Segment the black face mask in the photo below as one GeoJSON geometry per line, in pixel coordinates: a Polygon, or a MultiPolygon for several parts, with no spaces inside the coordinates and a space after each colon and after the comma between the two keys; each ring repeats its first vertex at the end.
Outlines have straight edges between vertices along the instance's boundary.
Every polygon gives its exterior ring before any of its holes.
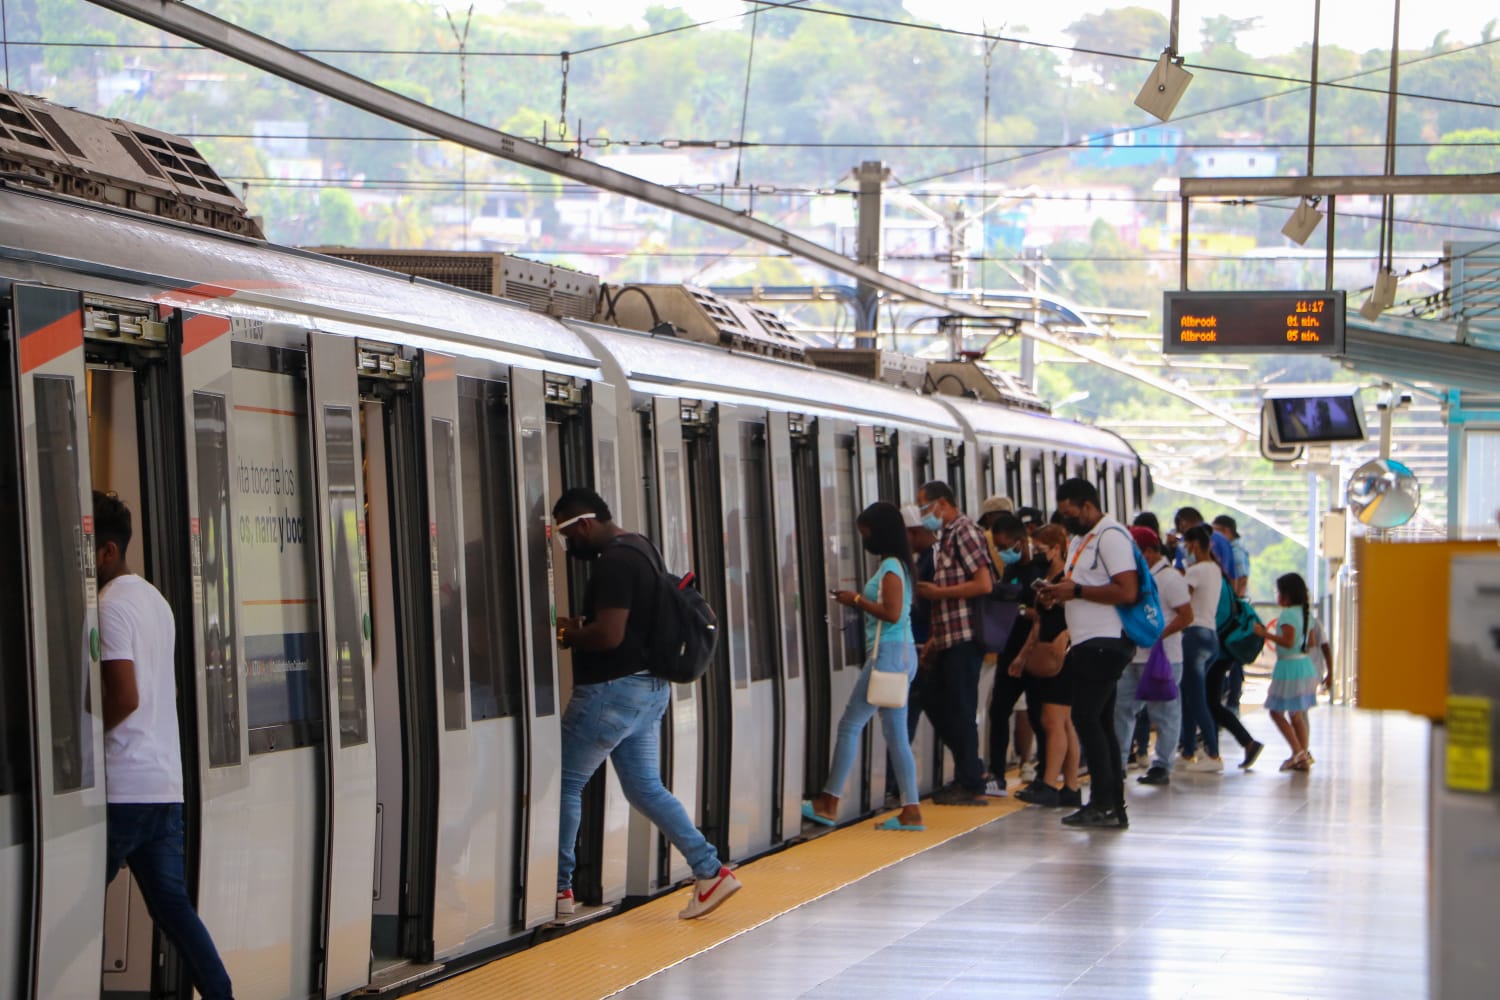
{"type": "Polygon", "coordinates": [[[585,541],[578,540],[564,536],[565,553],[570,557],[582,561],[591,561],[599,558],[602,553],[602,549],[597,548],[585,541]]]}
{"type": "Polygon", "coordinates": [[[1061,522],[1070,535],[1079,536],[1085,535],[1088,530],[1081,518],[1075,517],[1064,517],[1061,522]]]}

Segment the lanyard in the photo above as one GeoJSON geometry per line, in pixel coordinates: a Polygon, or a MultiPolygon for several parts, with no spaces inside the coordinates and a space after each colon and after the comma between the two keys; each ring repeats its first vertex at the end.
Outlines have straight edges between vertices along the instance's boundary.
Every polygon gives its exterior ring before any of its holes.
{"type": "Polygon", "coordinates": [[[1074,570],[1078,561],[1087,547],[1090,541],[1093,540],[1098,533],[1099,529],[1097,528],[1085,536],[1079,547],[1075,552],[1068,566],[1067,577],[1072,580],[1074,570]]]}

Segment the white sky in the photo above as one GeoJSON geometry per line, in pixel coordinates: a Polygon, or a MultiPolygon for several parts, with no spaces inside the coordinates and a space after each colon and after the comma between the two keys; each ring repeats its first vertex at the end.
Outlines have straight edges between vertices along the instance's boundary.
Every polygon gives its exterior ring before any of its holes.
{"type": "MultiPolygon", "coordinates": [[[[915,16],[956,28],[979,30],[984,23],[992,33],[1023,36],[1045,42],[1066,43],[1065,27],[1083,15],[1131,5],[1155,9],[1169,17],[1172,0],[1055,0],[1049,3],[1021,0],[906,0],[905,7],[915,16]]],[[[1313,4],[1308,0],[1238,0],[1181,0],[1181,47],[1190,50],[1197,47],[1199,27],[1206,16],[1225,15],[1239,19],[1260,16],[1262,28],[1240,35],[1240,48],[1257,55],[1284,53],[1312,39],[1313,4]]],[[[1481,0],[1406,0],[1402,12],[1402,48],[1425,48],[1440,30],[1448,29],[1452,41],[1478,42],[1485,22],[1500,17],[1500,11],[1481,0]]],[[[1389,47],[1396,0],[1322,0],[1322,41],[1358,51],[1389,47]]],[[[547,0],[548,4],[575,19],[607,24],[622,24],[638,19],[652,0],[547,0]]],[[[730,16],[747,10],[745,0],[653,0],[661,6],[680,6],[698,21],[730,16]]],[[[501,0],[479,0],[477,7],[502,8],[501,0]]]]}

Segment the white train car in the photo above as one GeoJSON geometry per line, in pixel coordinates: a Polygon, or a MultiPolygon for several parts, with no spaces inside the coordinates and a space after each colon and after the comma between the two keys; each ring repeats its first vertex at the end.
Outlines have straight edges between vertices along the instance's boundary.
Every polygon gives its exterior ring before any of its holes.
{"type": "MultiPolygon", "coordinates": [[[[0,621],[0,994],[51,998],[99,994],[184,989],[176,963],[162,961],[127,875],[104,888],[104,797],[90,491],[114,491],[137,515],[131,561],[174,606],[189,821],[189,869],[199,907],[243,998],[337,996],[514,945],[554,916],[561,714],[572,676],[552,629],[582,593],[578,568],[557,566],[547,529],[552,500],[566,487],[588,485],[662,547],[671,566],[696,568],[726,627],[717,662],[699,685],[675,687],[664,743],[668,781],[726,857],[742,861],[801,835],[800,800],[820,789],[837,720],[864,656],[859,621],[823,595],[868,573],[853,519],[873,500],[909,501],[925,479],[950,478],[971,510],[988,491],[1048,509],[1060,479],[1079,473],[1097,481],[1117,517],[1141,508],[1150,481],[1133,451],[1114,434],[1044,415],[906,390],[795,363],[537,314],[511,302],[0,180],[0,305],[8,363],[0,367],[0,551],[18,583],[0,621]]],[[[671,889],[687,870],[603,773],[587,791],[576,886],[584,901],[609,905],[671,889]]],[[[875,732],[840,805],[848,819],[881,806],[886,755],[875,732]]],[[[928,786],[941,765],[925,725],[918,745],[928,786]]]]}

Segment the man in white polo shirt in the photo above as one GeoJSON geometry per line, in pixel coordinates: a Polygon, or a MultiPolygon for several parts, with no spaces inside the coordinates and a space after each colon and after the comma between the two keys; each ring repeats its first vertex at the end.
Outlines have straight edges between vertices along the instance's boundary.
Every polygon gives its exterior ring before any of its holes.
{"type": "Polygon", "coordinates": [[[1091,773],[1090,802],[1061,820],[1065,825],[1090,828],[1124,829],[1128,827],[1124,796],[1122,756],[1114,729],[1114,712],[1118,680],[1136,648],[1124,635],[1117,606],[1135,604],[1141,585],[1136,569],[1134,543],[1121,523],[1101,511],[1097,488],[1086,479],[1076,478],[1063,481],[1057,492],[1058,512],[1067,531],[1074,537],[1066,563],[1064,580],[1038,590],[1039,599],[1064,604],[1071,645],[1063,668],[1073,684],[1072,720],[1091,773]]]}
{"type": "Polygon", "coordinates": [[[123,863],[129,865],[155,924],[187,961],[194,984],[206,1000],[232,998],[232,985],[222,962],[187,893],[183,839],[183,786],[174,669],[175,623],[170,606],[151,584],[131,572],[125,557],[132,533],[131,513],[117,498],[94,492],[95,545],[99,585],[98,609],[102,656],[101,668],[107,802],[107,881],[112,881],[123,863]]]}

